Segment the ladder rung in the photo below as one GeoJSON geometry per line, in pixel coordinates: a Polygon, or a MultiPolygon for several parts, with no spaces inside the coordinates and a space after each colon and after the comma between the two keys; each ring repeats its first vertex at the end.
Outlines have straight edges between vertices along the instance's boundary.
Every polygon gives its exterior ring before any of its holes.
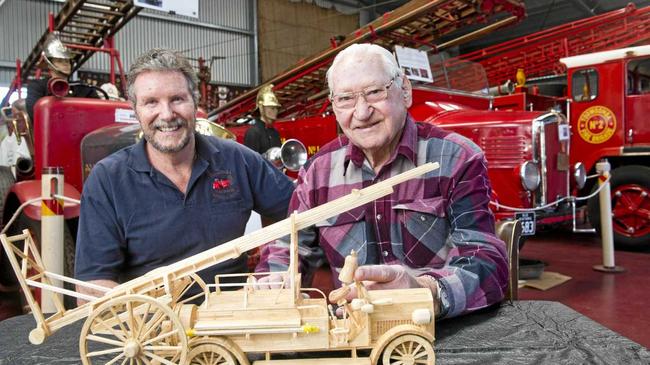
{"type": "Polygon", "coordinates": [[[75,17],[92,18],[96,19],[109,21],[111,18],[98,15],[79,12],[80,13],[75,14],[75,17]]]}
{"type": "Polygon", "coordinates": [[[94,21],[86,20],[84,19],[74,18],[69,21],[82,24],[85,24],[98,27],[103,27],[108,24],[107,23],[94,21]]]}
{"type": "Polygon", "coordinates": [[[119,17],[124,16],[124,14],[120,12],[115,11],[106,9],[97,8],[93,6],[84,6],[86,5],[82,6],[82,10],[85,11],[94,12],[108,15],[121,16],[119,17]]]}
{"type": "Polygon", "coordinates": [[[97,37],[101,37],[98,35],[91,35],[78,32],[60,31],[59,30],[59,34],[63,37],[73,38],[82,39],[93,39],[97,37]]]}

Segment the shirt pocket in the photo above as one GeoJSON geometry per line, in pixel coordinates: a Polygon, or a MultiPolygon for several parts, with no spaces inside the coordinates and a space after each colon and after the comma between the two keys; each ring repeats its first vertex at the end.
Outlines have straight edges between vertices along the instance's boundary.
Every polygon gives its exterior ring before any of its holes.
{"type": "Polygon", "coordinates": [[[330,265],[336,269],[340,269],[343,265],[345,257],[353,250],[358,254],[358,261],[360,265],[366,264],[368,257],[368,245],[373,243],[368,241],[367,225],[365,219],[365,210],[362,206],[343,213],[331,218],[316,224],[319,232],[319,241],[328,259],[330,265]]]}
{"type": "Polygon", "coordinates": [[[397,219],[401,236],[401,244],[393,242],[393,252],[401,261],[412,267],[421,267],[438,260],[435,256],[442,257],[446,256],[443,252],[447,250],[446,243],[449,232],[449,224],[446,213],[447,200],[440,197],[423,199],[401,202],[392,207],[397,219]]]}

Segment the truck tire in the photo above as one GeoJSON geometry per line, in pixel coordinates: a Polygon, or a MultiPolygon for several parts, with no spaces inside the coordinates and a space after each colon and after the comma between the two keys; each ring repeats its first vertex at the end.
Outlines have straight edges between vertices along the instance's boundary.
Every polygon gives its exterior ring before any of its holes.
{"type": "MultiPolygon", "coordinates": [[[[650,248],[650,167],[635,165],[618,167],[611,172],[610,186],[612,198],[613,234],[616,248],[632,250],[641,250],[650,248]]],[[[588,200],[588,214],[590,222],[600,233],[600,209],[598,195],[588,200]]],[[[593,192],[599,187],[595,185],[593,192]]]]}
{"type": "Polygon", "coordinates": [[[0,166],[0,215],[4,210],[4,206],[5,200],[7,193],[12,186],[15,182],[15,179],[10,167],[6,166],[0,166]]]}
{"type": "MultiPolygon", "coordinates": [[[[40,252],[41,249],[41,221],[32,220],[22,212],[10,228],[7,235],[13,235],[20,234],[25,229],[29,230],[40,252]]],[[[70,277],[74,277],[75,246],[75,242],[66,223],[64,226],[64,271],[63,275],[70,277]]],[[[64,296],[65,307],[69,309],[76,307],[76,299],[68,296],[64,296]]],[[[70,290],[74,290],[74,286],[71,284],[65,283],[64,287],[70,290]]]]}

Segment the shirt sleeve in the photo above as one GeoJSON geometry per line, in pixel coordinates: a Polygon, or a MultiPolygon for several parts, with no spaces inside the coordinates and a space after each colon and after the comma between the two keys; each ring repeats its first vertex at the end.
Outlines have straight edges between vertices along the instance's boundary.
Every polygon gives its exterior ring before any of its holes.
{"type": "Polygon", "coordinates": [[[432,276],[438,280],[443,295],[447,300],[447,307],[442,309],[442,317],[452,317],[478,310],[499,302],[503,299],[508,283],[508,269],[505,245],[495,234],[495,219],[489,208],[490,193],[491,189],[487,173],[486,161],[482,152],[476,151],[475,155],[468,157],[460,157],[451,177],[447,191],[448,205],[446,209],[450,228],[447,244],[450,249],[443,265],[430,270],[427,274],[432,276]]]}
{"type": "Polygon", "coordinates": [[[80,215],[76,247],[75,270],[75,277],[83,281],[104,279],[118,281],[125,261],[125,243],[124,234],[118,221],[112,192],[110,188],[110,177],[103,165],[98,164],[93,169],[84,185],[81,201],[80,215]]]}

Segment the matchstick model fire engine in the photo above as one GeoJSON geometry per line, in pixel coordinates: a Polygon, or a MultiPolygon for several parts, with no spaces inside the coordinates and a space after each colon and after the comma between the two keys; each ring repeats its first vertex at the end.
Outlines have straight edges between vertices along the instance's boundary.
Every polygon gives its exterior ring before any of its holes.
{"type": "Polygon", "coordinates": [[[85,318],[80,335],[79,348],[82,364],[193,364],[248,365],[248,354],[261,354],[266,358],[252,364],[273,364],[275,353],[321,351],[316,359],[292,360],[291,364],[319,363],[385,365],[412,364],[434,365],[434,301],[429,288],[382,290],[367,290],[362,283],[353,280],[357,264],[354,251],[347,257],[339,277],[345,285],[329,294],[330,301],[340,306],[343,315],[338,318],[319,289],[301,289],[298,268],[297,231],[392,193],[395,185],[436,169],[438,163],[428,163],[361,190],[354,190],[348,195],[304,212],[293,214],[288,218],[248,235],[219,245],[211,249],[148,273],[111,289],[82,282],[48,271],[44,264],[28,230],[14,236],[0,235],[0,240],[29,304],[37,324],[28,336],[31,343],[40,344],[60,328],[85,318]],[[255,285],[256,274],[217,275],[215,284],[208,285],[195,273],[286,235],[291,237],[290,262],[285,281],[279,284],[280,289],[258,290],[255,285]],[[37,287],[52,292],[57,306],[56,313],[46,318],[29,287],[37,287]],[[55,280],[93,288],[104,293],[100,298],[65,290],[52,285],[55,280]],[[74,309],[65,310],[59,293],[90,301],[74,309]],[[238,291],[222,291],[228,284],[220,284],[220,280],[245,279],[238,291]],[[346,298],[353,285],[358,297],[349,302],[346,298]],[[330,358],[334,350],[345,357],[330,358]],[[314,293],[317,298],[310,298],[302,293],[314,293]],[[368,354],[358,354],[356,350],[369,350],[368,354]]]}

